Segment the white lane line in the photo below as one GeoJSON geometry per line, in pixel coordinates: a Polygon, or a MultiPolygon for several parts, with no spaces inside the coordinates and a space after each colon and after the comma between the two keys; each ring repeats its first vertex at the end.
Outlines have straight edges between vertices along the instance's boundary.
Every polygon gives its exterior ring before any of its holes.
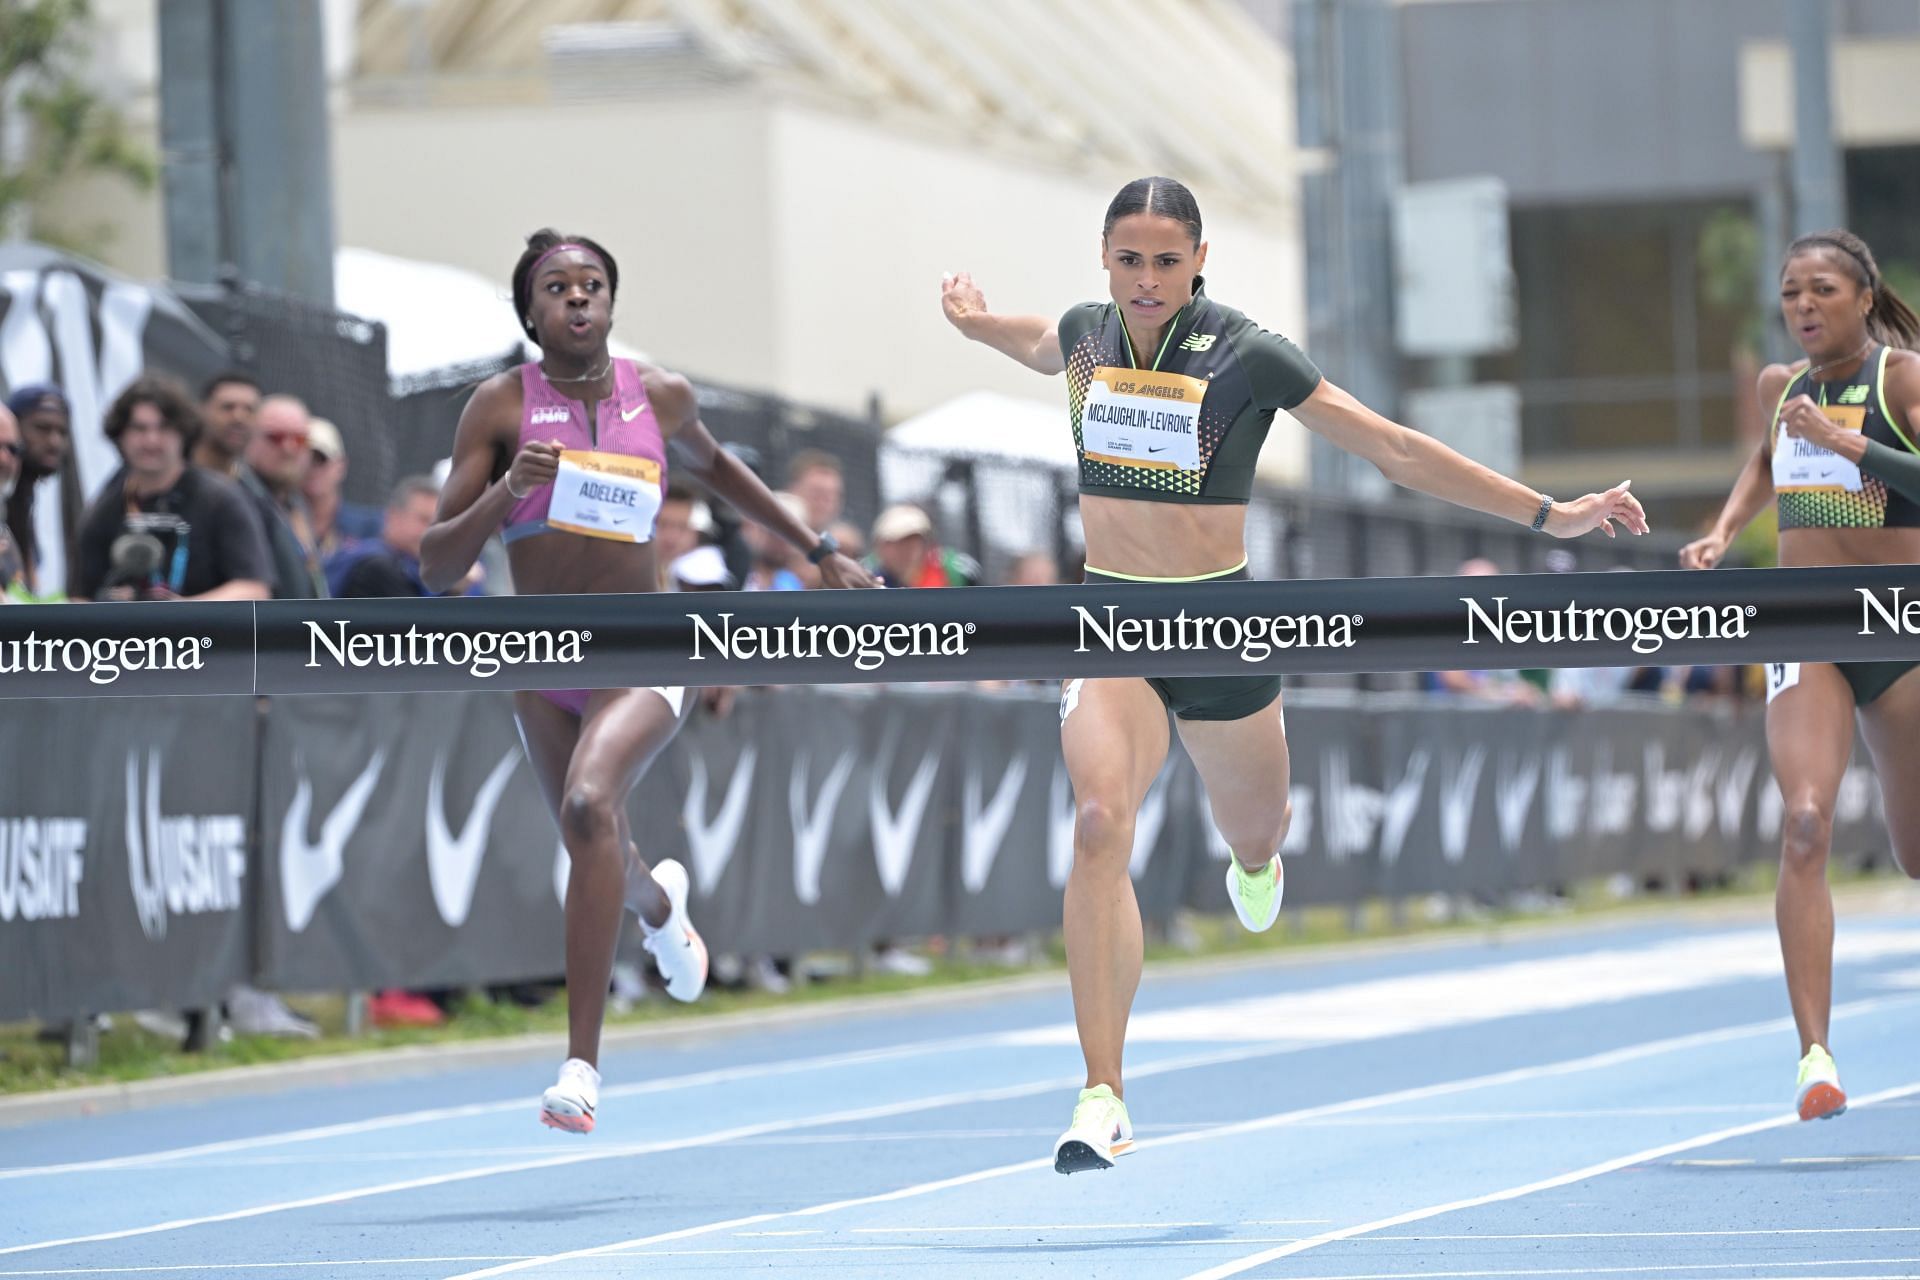
{"type": "MultiPolygon", "coordinates": [[[[1918,1258],[1836,1259],[1726,1263],[1661,1264],[1651,1266],[1497,1269],[1441,1271],[1350,1273],[1297,1277],[1291,1280],[1461,1280],[1468,1278],[1653,1274],[1701,1274],[1714,1271],[1738,1271],[1745,1273],[1764,1270],[1789,1272],[1808,1267],[1854,1267],[1920,1263],[1918,1258]]],[[[1833,1275],[1792,1276],[1792,1280],[1914,1280],[1915,1272],[1901,1271],[1863,1276],[1855,1272],[1845,1276],[1833,1275]]]]}
{"type": "Polygon", "coordinates": [[[1717,1229],[1686,1231],[1619,1231],[1509,1234],[1497,1233],[1473,1233],[1398,1235],[1375,1235],[1370,1240],[1405,1241],[1459,1241],[1504,1240],[1522,1241],[1635,1238],[1661,1239],[1670,1238],[1772,1237],[1779,1236],[1920,1233],[1920,1227],[1873,1227],[1854,1227],[1741,1229],[1717,1229]]]}
{"type": "MultiPolygon", "coordinates": [[[[534,1108],[539,1102],[538,1094],[510,1099],[397,1113],[356,1121],[298,1129],[119,1157],[47,1165],[0,1168],[0,1180],[75,1173],[117,1170],[280,1145],[310,1142],[424,1124],[534,1108]]],[[[650,1095],[813,1071],[825,1071],[953,1051],[1006,1046],[1008,1033],[996,1033],[918,1041],[902,1045],[714,1069],[602,1088],[601,1099],[650,1095]]]]}
{"type": "MultiPolygon", "coordinates": [[[[1515,1069],[1439,1084],[1421,1086],[1257,1118],[1253,1120],[1141,1143],[1140,1151],[1238,1135],[1324,1117],[1453,1095],[1480,1089],[1600,1069],[1643,1058],[1791,1029],[1791,1018],[1783,1018],[1673,1037],[1539,1066],[1515,1069]]],[[[1004,1165],[864,1197],[829,1202],[796,1210],[776,1211],[692,1226],[660,1234],[584,1248],[460,1274],[449,1280],[480,1280],[559,1263],[648,1248],[654,1245],[792,1218],[814,1216],[867,1205],[909,1199],[957,1187],[1041,1169],[1052,1170],[1050,1157],[1004,1165]]],[[[1904,997],[1877,997],[1837,1007],[1832,1014],[1835,1019],[1910,1001],[1904,997]]]]}
{"type": "MultiPolygon", "coordinates": [[[[1615,1171],[1760,1132],[1802,1123],[1795,1112],[1728,1128],[1603,1161],[1576,1170],[1502,1190],[1409,1211],[1394,1216],[1325,1233],[1188,1275],[1184,1280],[1224,1280],[1262,1265],[1330,1244],[1454,1212],[1515,1199],[1594,1178],[1615,1171]]],[[[1867,1107],[1877,1101],[1920,1094],[1920,1081],[1852,1100],[1852,1106],[1867,1107]]],[[[1853,1265],[1850,1261],[1818,1264],[1823,1265],[1853,1265]]],[[[1920,1261],[1902,1259],[1874,1261],[1920,1261]]]]}
{"type": "Polygon", "coordinates": [[[204,1263],[136,1266],[95,1267],[0,1271],[0,1277],[63,1277],[132,1274],[157,1274],[186,1272],[205,1273],[210,1271],[381,1266],[421,1266],[451,1263],[508,1261],[528,1255],[476,1255],[472,1256],[432,1256],[412,1258],[334,1259],[297,1261],[291,1260],[215,1264],[204,1263]]]}
{"type": "MultiPolygon", "coordinates": [[[[156,1234],[464,1182],[482,1178],[722,1144],[778,1132],[891,1117],[941,1107],[1002,1101],[1044,1093],[1078,1088],[1085,1078],[1079,1073],[1006,1086],[905,1099],[896,1102],[739,1126],[680,1138],[598,1148],[540,1159],[525,1160],[365,1186],[219,1213],[73,1237],[0,1247],[0,1256],[156,1234]]],[[[1271,1046],[1243,1046],[1214,1052],[1181,1056],[1133,1069],[1129,1075],[1138,1078],[1215,1065],[1223,1065],[1271,1055],[1271,1046]]],[[[741,1224],[766,1220],[758,1216],[740,1220],[741,1224]]]]}
{"type": "Polygon", "coordinates": [[[1050,1224],[963,1226],[916,1226],[881,1228],[852,1228],[852,1234],[934,1234],[992,1232],[1129,1230],[1214,1227],[1222,1224],[1194,1221],[1162,1221],[1157,1222],[1050,1224]]]}

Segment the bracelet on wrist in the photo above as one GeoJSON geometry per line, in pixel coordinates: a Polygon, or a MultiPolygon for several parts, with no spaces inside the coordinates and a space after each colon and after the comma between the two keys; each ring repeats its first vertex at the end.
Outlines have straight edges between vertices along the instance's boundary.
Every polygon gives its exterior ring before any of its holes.
{"type": "Polygon", "coordinates": [[[523,501],[526,497],[530,496],[531,491],[527,494],[520,494],[513,490],[511,483],[511,476],[510,472],[502,476],[503,484],[510,497],[517,501],[523,501]]]}
{"type": "Polygon", "coordinates": [[[1535,532],[1542,532],[1549,513],[1555,501],[1549,496],[1542,495],[1540,506],[1532,523],[1531,530],[1535,532]]]}

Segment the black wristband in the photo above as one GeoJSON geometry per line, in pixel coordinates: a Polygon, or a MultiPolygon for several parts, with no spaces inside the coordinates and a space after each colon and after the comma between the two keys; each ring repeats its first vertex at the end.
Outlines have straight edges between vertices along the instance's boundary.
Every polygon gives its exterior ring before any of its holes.
{"type": "Polygon", "coordinates": [[[1545,523],[1554,501],[1551,497],[1543,495],[1540,507],[1531,526],[1532,531],[1539,532],[1543,530],[1545,523]]]}
{"type": "Polygon", "coordinates": [[[839,551],[839,544],[830,533],[822,533],[820,537],[818,543],[805,554],[809,563],[818,566],[828,557],[839,551]]]}

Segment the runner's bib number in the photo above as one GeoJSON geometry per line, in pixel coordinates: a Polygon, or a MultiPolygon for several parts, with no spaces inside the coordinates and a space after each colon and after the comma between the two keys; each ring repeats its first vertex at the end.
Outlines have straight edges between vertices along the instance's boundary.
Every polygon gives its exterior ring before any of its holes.
{"type": "Polygon", "coordinates": [[[609,540],[636,543],[650,542],[661,501],[660,464],[652,459],[589,451],[565,450],[560,457],[548,517],[550,528],[609,540]]]}
{"type": "Polygon", "coordinates": [[[1166,372],[1109,367],[1096,368],[1088,387],[1081,428],[1083,453],[1091,460],[1117,466],[1188,471],[1200,470],[1199,419],[1207,384],[1204,380],[1166,372]]]}
{"type": "Polygon", "coordinates": [[[1801,663],[1770,663],[1765,665],[1767,692],[1767,700],[1770,704],[1778,695],[1799,684],[1801,663]]]}
{"type": "MultiPolygon", "coordinates": [[[[1836,491],[1859,492],[1863,489],[1862,474],[1857,464],[1839,454],[1780,431],[1777,436],[1772,457],[1772,471],[1775,491],[1836,491]]],[[[1844,430],[1858,432],[1864,429],[1866,407],[1857,405],[1829,405],[1821,410],[1837,426],[1844,430]]]]}

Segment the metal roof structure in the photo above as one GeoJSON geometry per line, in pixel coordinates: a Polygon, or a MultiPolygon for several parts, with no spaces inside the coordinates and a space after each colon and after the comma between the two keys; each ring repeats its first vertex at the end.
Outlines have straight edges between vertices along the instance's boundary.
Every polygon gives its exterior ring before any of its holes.
{"type": "Polygon", "coordinates": [[[791,96],[907,127],[947,132],[959,142],[1068,166],[1175,174],[1194,185],[1253,204],[1291,208],[1297,198],[1292,70],[1286,50],[1234,0],[361,0],[355,92],[423,104],[624,99],[733,87],[791,96]]]}

